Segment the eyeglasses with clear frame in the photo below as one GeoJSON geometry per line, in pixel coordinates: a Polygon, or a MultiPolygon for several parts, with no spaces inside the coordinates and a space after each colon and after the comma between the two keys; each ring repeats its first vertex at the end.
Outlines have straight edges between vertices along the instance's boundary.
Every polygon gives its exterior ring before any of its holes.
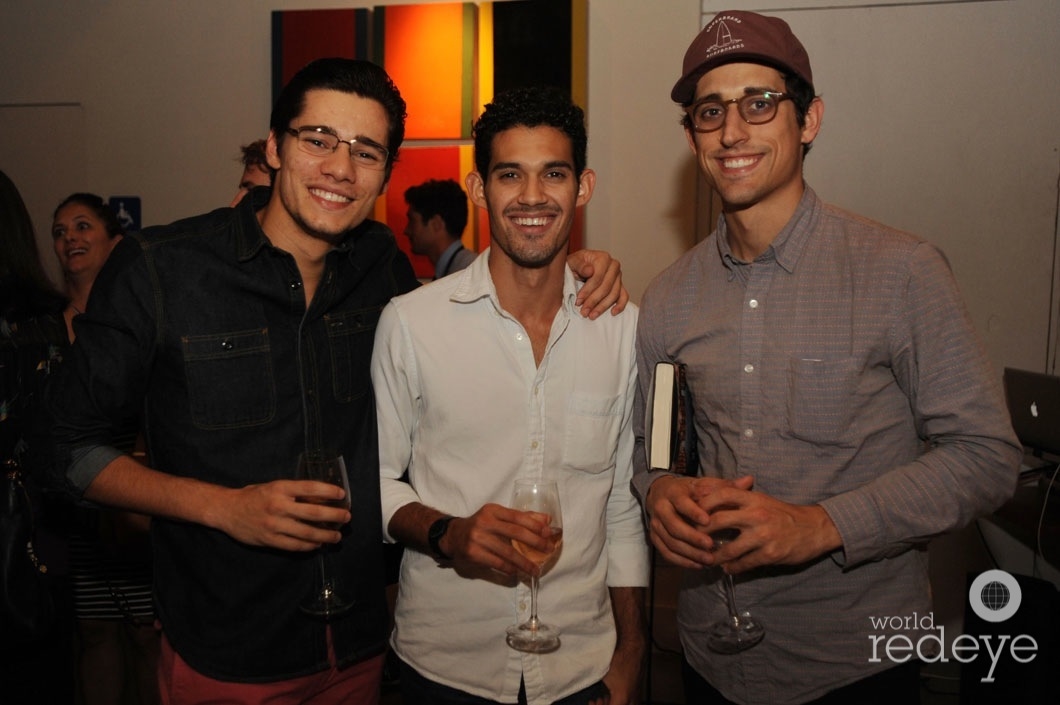
{"type": "Polygon", "coordinates": [[[770,91],[750,94],[728,100],[722,100],[715,98],[705,98],[695,102],[685,110],[695,131],[703,133],[716,131],[723,126],[729,105],[735,104],[740,117],[748,124],[759,125],[772,121],[776,116],[779,102],[793,99],[793,95],[770,91]]]}
{"type": "Polygon", "coordinates": [[[297,144],[302,151],[315,157],[325,157],[335,152],[341,144],[348,144],[351,160],[360,167],[376,170],[383,169],[387,163],[389,153],[386,148],[370,140],[356,138],[344,141],[328,127],[316,126],[307,126],[298,128],[287,128],[287,132],[296,138],[297,144]]]}

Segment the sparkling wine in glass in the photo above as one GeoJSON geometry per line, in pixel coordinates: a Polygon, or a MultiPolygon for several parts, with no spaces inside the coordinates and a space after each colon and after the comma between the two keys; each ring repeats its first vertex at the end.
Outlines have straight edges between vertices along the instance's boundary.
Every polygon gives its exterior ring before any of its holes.
{"type": "MultiPolygon", "coordinates": [[[[523,555],[542,568],[550,561],[562,544],[562,518],[557,482],[537,479],[519,479],[515,484],[511,505],[513,509],[549,515],[551,534],[548,551],[541,551],[513,540],[513,546],[523,555]]],[[[559,629],[541,622],[537,614],[537,599],[539,583],[539,575],[530,575],[531,601],[531,614],[528,621],[508,627],[506,641],[511,648],[521,651],[538,653],[551,652],[560,646],[559,629]]]]}
{"type": "MultiPolygon", "coordinates": [[[[345,494],[342,500],[328,500],[304,498],[301,501],[347,509],[350,509],[350,491],[348,477],[343,457],[339,454],[327,451],[311,451],[300,454],[296,478],[302,480],[313,480],[333,484],[342,488],[345,494]]],[[[338,580],[328,571],[327,556],[330,546],[322,546],[317,551],[317,569],[312,591],[299,605],[304,612],[326,618],[339,614],[349,609],[353,604],[352,600],[341,595],[338,580]]],[[[329,522],[313,522],[318,527],[336,531],[341,529],[341,525],[329,522]]]]}
{"type": "MultiPolygon", "coordinates": [[[[763,625],[746,610],[741,611],[736,608],[734,581],[732,574],[725,573],[722,579],[724,592],[728,610],[728,615],[711,626],[707,636],[707,646],[719,654],[734,654],[752,647],[761,641],[765,633],[763,625]]],[[[711,534],[715,547],[719,547],[739,536],[738,529],[723,529],[711,534]]]]}

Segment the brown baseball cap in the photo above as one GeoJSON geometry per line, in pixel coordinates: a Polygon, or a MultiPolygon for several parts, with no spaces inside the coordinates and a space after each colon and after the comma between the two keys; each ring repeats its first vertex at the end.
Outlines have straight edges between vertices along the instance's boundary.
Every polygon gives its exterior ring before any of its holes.
{"type": "Polygon", "coordinates": [[[812,73],[807,52],[784,20],[745,11],[724,11],[717,14],[696,37],[685,53],[682,76],[672,89],[671,99],[685,106],[693,101],[698,80],[708,71],[723,64],[735,62],[765,63],[781,71],[799,76],[813,86],[812,73]]]}

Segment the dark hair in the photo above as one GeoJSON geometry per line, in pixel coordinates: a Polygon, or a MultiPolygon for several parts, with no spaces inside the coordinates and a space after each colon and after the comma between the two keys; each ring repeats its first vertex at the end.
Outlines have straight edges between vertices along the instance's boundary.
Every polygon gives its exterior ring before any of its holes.
{"type": "MultiPolygon", "coordinates": [[[[812,84],[797,75],[784,75],[785,85],[785,92],[792,96],[796,114],[797,123],[801,129],[805,125],[807,112],[816,95],[812,84]]],[[[812,143],[803,145],[802,153],[804,158],[812,147],[812,143]]]]}
{"type": "Polygon", "coordinates": [[[245,168],[256,166],[266,170],[270,168],[268,164],[266,152],[266,140],[260,139],[245,145],[241,146],[241,162],[245,168]]]}
{"type": "Polygon", "coordinates": [[[468,204],[466,195],[458,183],[452,179],[440,180],[432,179],[421,184],[409,187],[404,194],[405,200],[422,218],[426,222],[436,215],[441,217],[449,234],[454,237],[460,237],[466,226],[468,219],[468,204]]]}
{"type": "MultiPolygon", "coordinates": [[[[800,128],[805,126],[806,118],[809,108],[816,96],[813,85],[804,79],[794,74],[782,74],[785,84],[785,93],[792,96],[792,100],[795,110],[797,123],[800,128]]],[[[686,110],[682,115],[681,124],[687,130],[692,131],[692,122],[686,110]]],[[[810,151],[812,144],[805,144],[802,149],[803,157],[810,151]]],[[[681,106],[686,109],[692,104],[681,106]]]]}
{"type": "Polygon", "coordinates": [[[475,161],[476,169],[485,181],[492,156],[492,141],[497,134],[517,126],[535,127],[548,126],[560,130],[570,138],[576,177],[580,177],[586,165],[587,137],[583,110],[571,101],[569,95],[557,88],[539,86],[513,89],[502,93],[487,105],[473,127],[475,161]]]}
{"type": "Polygon", "coordinates": [[[388,133],[386,146],[389,153],[385,176],[388,180],[404,136],[406,112],[406,105],[396,86],[383,68],[369,61],[341,58],[323,58],[312,61],[296,73],[282,90],[271,112],[270,128],[274,135],[279,149],[290,123],[302,113],[305,107],[305,94],[311,90],[324,89],[356,94],[379,102],[388,116],[388,133]]]}
{"type": "Polygon", "coordinates": [[[259,139],[240,147],[241,153],[241,162],[245,170],[254,167],[268,175],[270,184],[273,182],[276,171],[268,162],[266,149],[267,141],[264,139],[259,139]]]}
{"type": "Polygon", "coordinates": [[[99,196],[95,194],[82,192],[72,194],[60,202],[53,213],[53,221],[58,217],[59,211],[68,205],[73,204],[82,205],[90,210],[101,220],[108,235],[112,238],[118,235],[124,234],[124,230],[120,224],[112,208],[99,196]]]}
{"type": "Polygon", "coordinates": [[[65,297],[58,291],[45,274],[39,255],[31,217],[16,186],[4,172],[0,170],[0,303],[0,315],[10,321],[24,320],[41,314],[59,312],[65,307],[65,297]]]}

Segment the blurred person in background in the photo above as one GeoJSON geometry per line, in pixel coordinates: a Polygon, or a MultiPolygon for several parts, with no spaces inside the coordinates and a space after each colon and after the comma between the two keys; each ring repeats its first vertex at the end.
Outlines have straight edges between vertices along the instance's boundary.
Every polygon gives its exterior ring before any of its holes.
{"type": "MultiPolygon", "coordinates": [[[[25,703],[68,703],[73,701],[71,628],[63,521],[64,505],[43,495],[33,459],[40,444],[32,432],[44,381],[59,365],[68,342],[62,313],[67,301],[48,279],[41,265],[32,222],[18,189],[4,172],[0,171],[0,461],[5,478],[17,469],[29,494],[35,531],[30,548],[37,561],[48,570],[39,578],[46,586],[44,601],[53,607],[41,611],[41,622],[47,625],[35,633],[19,628],[31,615],[25,613],[13,614],[15,584],[6,582],[14,575],[14,561],[31,561],[30,554],[15,545],[10,555],[15,560],[3,566],[4,589],[0,612],[0,702],[10,705],[25,703]]],[[[3,514],[5,535],[0,540],[8,542],[12,516],[5,505],[3,514]]]]}
{"type": "MultiPolygon", "coordinates": [[[[139,703],[146,705],[159,702],[155,673],[160,645],[152,604],[150,551],[148,538],[149,518],[141,514],[106,509],[77,507],[70,535],[70,561],[77,640],[76,651],[78,686],[85,705],[104,705],[129,701],[123,694],[128,687],[139,703]]],[[[64,312],[70,342],[75,339],[74,317],[84,312],[94,280],[123,234],[116,215],[99,195],[77,192],[64,199],[55,210],[52,225],[53,247],[64,277],[65,289],[69,301],[64,312]]],[[[138,438],[136,419],[132,419],[114,444],[141,458],[145,456],[138,438]]]]}
{"type": "Polygon", "coordinates": [[[407,188],[403,196],[408,205],[407,222],[404,234],[409,238],[412,252],[429,258],[435,270],[434,278],[437,279],[465,268],[477,257],[476,253],[464,247],[460,239],[468,221],[468,200],[464,191],[455,180],[432,180],[407,188]]]}
{"type": "Polygon", "coordinates": [[[237,194],[229,206],[233,207],[238,204],[249,191],[257,186],[271,187],[275,171],[268,163],[266,153],[266,140],[259,139],[241,147],[241,161],[244,168],[239,182],[237,194]]]}

